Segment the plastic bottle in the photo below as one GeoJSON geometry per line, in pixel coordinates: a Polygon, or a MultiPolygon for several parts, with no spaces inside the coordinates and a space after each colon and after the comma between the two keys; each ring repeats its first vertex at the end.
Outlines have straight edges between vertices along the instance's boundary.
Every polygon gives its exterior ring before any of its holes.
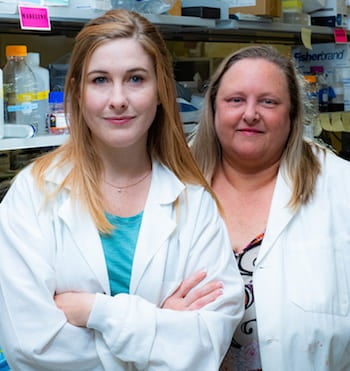
{"type": "Polygon", "coordinates": [[[49,111],[49,104],[48,99],[50,88],[50,83],[49,70],[45,68],[40,66],[40,53],[28,52],[26,59],[27,63],[31,68],[35,75],[37,83],[38,90],[37,94],[37,98],[39,114],[40,118],[39,117],[38,130],[37,135],[43,135],[48,134],[48,129],[46,125],[46,116],[49,111]]]}
{"type": "Polygon", "coordinates": [[[331,102],[334,107],[333,111],[344,111],[344,88],[342,72],[343,68],[336,68],[335,67],[333,89],[334,87],[335,96],[332,100],[331,102]]]}
{"type": "Polygon", "coordinates": [[[307,100],[305,103],[305,112],[304,131],[304,135],[306,138],[313,139],[314,137],[314,127],[316,127],[319,116],[319,103],[318,96],[319,88],[317,82],[317,77],[314,75],[305,75],[304,78],[306,82],[306,90],[307,100]]]}
{"type": "Polygon", "coordinates": [[[111,0],[112,9],[113,8],[118,8],[130,10],[134,10],[133,5],[133,3],[137,0],[111,0]]]}
{"type": "Polygon", "coordinates": [[[4,110],[3,93],[3,73],[1,69],[0,70],[0,139],[4,137],[4,110]]]}
{"type": "Polygon", "coordinates": [[[64,92],[60,91],[49,92],[49,112],[47,116],[47,124],[50,134],[68,134],[69,130],[67,124],[64,109],[64,92]]]}
{"type": "Polygon", "coordinates": [[[5,124],[15,124],[30,125],[34,127],[36,132],[38,128],[39,117],[38,104],[36,99],[37,87],[35,76],[33,72],[26,62],[27,48],[25,45],[8,45],[6,48],[6,55],[7,61],[4,67],[3,72],[4,102],[4,110],[5,124]]]}
{"type": "Polygon", "coordinates": [[[175,3],[176,0],[134,0],[134,8],[137,12],[141,13],[150,14],[161,14],[165,13],[172,8],[175,3]]]}
{"type": "Polygon", "coordinates": [[[319,104],[319,111],[322,112],[328,112],[329,96],[329,85],[326,78],[324,71],[324,67],[322,66],[311,66],[310,69],[311,73],[315,75],[316,76],[319,90],[318,94],[319,104]]]}

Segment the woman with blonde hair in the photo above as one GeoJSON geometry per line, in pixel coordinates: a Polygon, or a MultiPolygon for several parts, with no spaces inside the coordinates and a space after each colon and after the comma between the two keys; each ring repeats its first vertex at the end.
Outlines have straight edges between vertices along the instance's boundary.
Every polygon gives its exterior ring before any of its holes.
{"type": "Polygon", "coordinates": [[[297,370],[338,371],[350,369],[350,231],[346,221],[350,214],[350,163],[338,157],[332,152],[303,138],[304,110],[304,86],[292,60],[271,46],[253,45],[234,52],[223,61],[214,74],[207,91],[201,119],[191,145],[195,158],[223,207],[224,218],[229,231],[232,249],[245,283],[245,313],[233,336],[230,348],[221,367],[223,371],[263,370],[268,371],[293,371],[297,370]]]}
{"type": "Polygon", "coordinates": [[[119,9],[110,11],[88,23],[76,37],[65,88],[65,108],[70,129],[69,139],[61,147],[39,159],[19,173],[0,206],[0,342],[11,368],[22,371],[59,370],[217,370],[228,347],[233,332],[243,313],[243,283],[230,250],[228,234],[211,190],[198,168],[187,145],[178,111],[172,68],[165,44],[155,26],[138,14],[119,9]]]}

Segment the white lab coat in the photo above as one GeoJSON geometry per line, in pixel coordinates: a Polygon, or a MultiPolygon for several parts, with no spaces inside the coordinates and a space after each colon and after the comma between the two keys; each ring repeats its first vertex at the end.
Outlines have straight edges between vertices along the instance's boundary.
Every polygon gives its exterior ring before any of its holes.
{"type": "Polygon", "coordinates": [[[254,276],[254,288],[263,371],[350,371],[350,163],[329,153],[324,160],[321,153],[322,173],[318,179],[315,196],[309,205],[302,207],[300,211],[293,213],[286,207],[291,194],[290,188],[280,172],[275,189],[266,232],[257,261],[254,276]]]}
{"type": "MultiPolygon", "coordinates": [[[[104,256],[98,232],[89,214],[79,203],[73,204],[68,188],[51,204],[43,207],[43,194],[39,192],[28,167],[21,172],[0,206],[0,343],[11,366],[14,371],[69,370],[105,370],[109,371],[128,370],[183,370],[190,371],[217,370],[228,346],[234,329],[243,314],[243,284],[233,258],[227,233],[212,198],[199,186],[185,186],[164,166],[154,161],[151,187],[145,207],[133,264],[129,295],[121,294],[111,298],[104,256]],[[224,282],[224,294],[201,310],[183,312],[160,309],[162,302],[175,290],[182,280],[199,269],[208,269],[206,282],[215,278],[224,282]],[[88,324],[88,328],[78,328],[67,323],[64,313],[56,307],[53,298],[54,294],[72,290],[98,293],[88,324]],[[181,201],[179,216],[175,213],[174,202],[179,196],[181,201]]],[[[47,184],[59,183],[67,170],[47,174],[47,184]]]]}

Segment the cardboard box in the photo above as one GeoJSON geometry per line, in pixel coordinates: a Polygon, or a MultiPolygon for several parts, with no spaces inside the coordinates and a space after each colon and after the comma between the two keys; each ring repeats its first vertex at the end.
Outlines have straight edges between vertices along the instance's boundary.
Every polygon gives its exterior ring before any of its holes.
{"type": "Polygon", "coordinates": [[[168,11],[169,14],[175,16],[181,16],[181,12],[182,2],[181,0],[177,0],[174,4],[172,8],[168,11]]]}
{"type": "Polygon", "coordinates": [[[253,1],[247,0],[230,0],[233,2],[229,4],[229,14],[242,13],[255,15],[259,16],[280,17],[281,15],[281,0],[251,0],[253,1]]]}

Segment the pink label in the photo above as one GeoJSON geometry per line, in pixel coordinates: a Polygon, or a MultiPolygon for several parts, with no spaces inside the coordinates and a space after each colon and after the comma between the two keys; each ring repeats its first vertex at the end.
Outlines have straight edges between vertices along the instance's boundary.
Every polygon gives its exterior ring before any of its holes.
{"type": "Polygon", "coordinates": [[[19,11],[21,28],[24,29],[47,30],[51,30],[51,26],[48,12],[48,8],[42,7],[31,7],[23,6],[19,5],[19,11]]]}
{"type": "Polygon", "coordinates": [[[347,43],[347,30],[340,28],[335,28],[333,32],[334,32],[335,42],[338,43],[347,43]]]}

